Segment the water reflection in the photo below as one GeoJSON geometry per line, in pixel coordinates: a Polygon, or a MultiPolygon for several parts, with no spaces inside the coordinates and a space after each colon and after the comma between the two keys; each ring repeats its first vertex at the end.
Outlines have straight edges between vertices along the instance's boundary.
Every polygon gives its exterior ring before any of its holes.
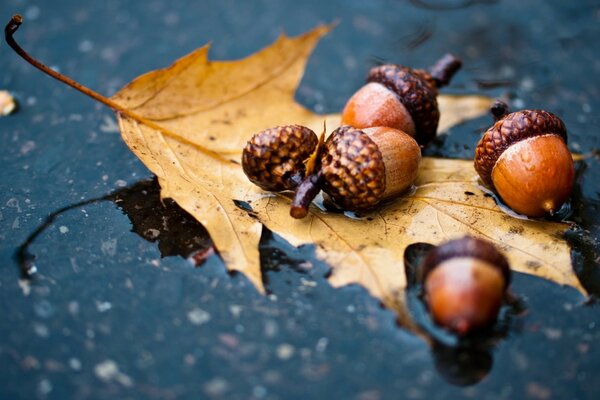
{"type": "Polygon", "coordinates": [[[524,304],[516,297],[509,293],[506,297],[495,324],[487,329],[464,337],[460,337],[438,326],[431,318],[422,297],[422,286],[419,276],[419,266],[424,257],[434,246],[427,243],[416,243],[408,246],[404,255],[405,272],[407,280],[406,305],[414,322],[431,343],[431,351],[435,366],[441,377],[451,384],[458,386],[467,386],[476,384],[485,378],[491,370],[493,365],[493,350],[512,332],[520,331],[522,321],[516,317],[524,313],[525,309],[524,304]]]}
{"type": "Polygon", "coordinates": [[[65,212],[88,205],[105,201],[111,201],[127,215],[132,224],[132,230],[146,240],[157,243],[162,257],[173,256],[180,256],[190,260],[194,265],[199,266],[210,256],[215,253],[211,240],[205,228],[191,216],[170,199],[160,200],[160,187],[156,179],[139,182],[104,196],[79,202],[59,209],[48,215],[45,219],[26,239],[18,248],[14,255],[23,278],[29,278],[38,271],[35,262],[36,256],[29,251],[31,244],[65,212]]]}

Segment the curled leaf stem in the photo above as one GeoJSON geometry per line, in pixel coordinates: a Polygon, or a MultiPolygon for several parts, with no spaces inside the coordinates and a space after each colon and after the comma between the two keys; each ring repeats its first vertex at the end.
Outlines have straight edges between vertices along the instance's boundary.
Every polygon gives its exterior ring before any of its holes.
{"type": "Polygon", "coordinates": [[[183,143],[189,145],[206,154],[221,161],[228,161],[219,154],[184,137],[124,107],[113,100],[101,94],[50,68],[34,58],[30,55],[18,44],[14,38],[14,34],[19,28],[23,22],[23,17],[17,13],[11,19],[5,27],[5,39],[8,45],[21,57],[36,68],[55,79],[73,88],[112,109],[117,113],[127,117],[154,130],[158,131],[183,143]]]}

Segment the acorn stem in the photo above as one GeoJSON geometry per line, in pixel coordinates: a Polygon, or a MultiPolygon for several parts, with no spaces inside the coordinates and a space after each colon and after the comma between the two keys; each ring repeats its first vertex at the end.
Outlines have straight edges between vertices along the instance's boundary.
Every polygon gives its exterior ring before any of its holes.
{"type": "Polygon", "coordinates": [[[23,22],[23,17],[17,13],[11,19],[5,27],[5,39],[8,44],[15,52],[29,63],[46,74],[71,87],[114,110],[116,112],[126,116],[135,121],[148,127],[158,131],[183,143],[189,145],[206,154],[222,161],[227,161],[219,154],[200,145],[141,116],[122,106],[116,102],[97,92],[54,70],[29,55],[15,40],[13,36],[23,22]]]}
{"type": "Polygon", "coordinates": [[[497,122],[509,113],[509,107],[507,103],[501,100],[496,100],[491,107],[490,110],[494,118],[494,121],[497,122]]]}
{"type": "Polygon", "coordinates": [[[291,205],[290,214],[293,218],[300,219],[305,217],[308,213],[308,208],[313,199],[314,199],[321,189],[321,184],[324,176],[319,172],[319,173],[309,175],[298,187],[296,190],[294,198],[291,205]]]}
{"type": "Polygon", "coordinates": [[[438,88],[448,85],[454,74],[459,70],[462,65],[462,61],[454,55],[450,54],[446,54],[441,58],[429,69],[429,73],[435,81],[438,88]]]}
{"type": "Polygon", "coordinates": [[[290,190],[291,189],[294,189],[298,187],[302,184],[303,180],[303,173],[297,172],[293,174],[292,174],[289,179],[288,181],[291,186],[290,190]]]}

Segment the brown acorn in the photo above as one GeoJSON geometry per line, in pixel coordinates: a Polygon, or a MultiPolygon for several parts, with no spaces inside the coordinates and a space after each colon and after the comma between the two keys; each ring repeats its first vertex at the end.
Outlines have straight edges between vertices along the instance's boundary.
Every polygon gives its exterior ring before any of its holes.
{"type": "Polygon", "coordinates": [[[415,140],[404,132],[388,127],[378,127],[359,129],[348,126],[342,126],[333,132],[325,143],[321,155],[321,167],[316,175],[308,177],[298,189],[292,205],[291,214],[294,218],[302,218],[307,214],[308,206],[321,187],[335,205],[345,210],[356,211],[367,211],[375,207],[384,200],[395,197],[410,187],[416,178],[421,157],[420,148],[415,140]]]}
{"type": "Polygon", "coordinates": [[[342,124],[352,126],[359,129],[380,126],[385,126],[401,130],[415,138],[420,145],[424,145],[435,137],[440,116],[436,98],[438,93],[438,89],[448,84],[454,74],[462,65],[461,61],[450,53],[443,57],[428,71],[390,64],[372,68],[368,74],[367,83],[352,96],[346,104],[342,114],[342,124]]]}
{"type": "Polygon", "coordinates": [[[423,283],[424,297],[432,317],[437,324],[460,335],[464,335],[490,326],[496,319],[511,278],[511,272],[507,259],[489,242],[471,237],[464,238],[447,242],[431,250],[418,268],[420,275],[418,279],[423,283]]]}
{"type": "Polygon", "coordinates": [[[304,162],[314,151],[318,143],[317,135],[309,128],[298,125],[287,125],[270,128],[255,134],[247,143],[242,154],[242,167],[249,180],[264,190],[273,191],[293,190],[300,184],[305,177],[305,167],[304,162]]]}
{"type": "Polygon", "coordinates": [[[495,124],[484,133],[476,148],[474,160],[475,168],[484,183],[496,191],[505,203],[516,212],[532,217],[539,217],[556,212],[569,198],[573,188],[575,172],[573,160],[567,146],[567,132],[564,124],[555,114],[542,110],[525,110],[509,113],[507,104],[498,101],[492,107],[492,112],[496,120],[495,124]]]}

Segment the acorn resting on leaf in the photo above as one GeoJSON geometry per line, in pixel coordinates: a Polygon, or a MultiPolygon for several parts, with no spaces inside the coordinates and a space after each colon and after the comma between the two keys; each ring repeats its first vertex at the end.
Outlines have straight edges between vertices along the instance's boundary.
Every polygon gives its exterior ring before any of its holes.
{"type": "Polygon", "coordinates": [[[264,190],[277,192],[287,190],[294,190],[302,181],[305,177],[305,167],[304,162],[314,151],[318,143],[318,138],[314,131],[306,127],[298,125],[287,125],[270,128],[253,135],[244,148],[242,155],[242,167],[249,180],[264,190]]]}
{"type": "Polygon", "coordinates": [[[574,183],[575,172],[573,160],[567,146],[567,132],[563,123],[555,114],[542,110],[525,110],[509,113],[504,102],[496,102],[492,107],[492,112],[496,120],[495,124],[483,135],[476,148],[474,160],[475,168],[484,183],[496,191],[505,203],[516,212],[532,217],[539,217],[554,214],[570,197],[574,183]]]}
{"type": "Polygon", "coordinates": [[[356,128],[366,128],[380,126],[385,126],[401,130],[414,137],[420,145],[426,145],[436,134],[440,115],[437,103],[438,89],[448,84],[455,73],[462,65],[461,60],[450,54],[446,54],[428,71],[390,64],[372,68],[368,74],[367,83],[352,96],[345,105],[342,115],[342,124],[352,126],[356,128]]]}
{"type": "Polygon", "coordinates": [[[404,132],[389,127],[378,127],[359,129],[348,126],[343,126],[335,130],[323,145],[319,146],[316,134],[310,129],[297,125],[289,125],[268,129],[255,134],[248,142],[243,151],[242,158],[243,170],[250,180],[266,191],[296,190],[290,213],[295,218],[302,218],[307,215],[309,205],[320,190],[324,191],[334,205],[344,210],[355,211],[369,211],[385,200],[394,197],[408,189],[416,179],[421,156],[420,148],[415,140],[404,132]],[[313,156],[316,162],[312,171],[307,174],[306,161],[313,156]]]}
{"type": "Polygon", "coordinates": [[[418,269],[419,276],[417,279],[423,284],[424,298],[433,319],[437,324],[460,335],[465,335],[490,326],[496,320],[511,279],[511,272],[507,259],[489,242],[471,237],[464,238],[447,242],[430,250],[418,269]]]}
{"type": "Polygon", "coordinates": [[[359,129],[348,126],[342,126],[334,131],[326,142],[321,157],[321,170],[323,190],[339,208],[352,211],[363,211],[371,209],[386,199],[392,198],[407,190],[416,179],[421,156],[420,148],[414,139],[402,131],[386,127],[378,127],[359,129]]]}

